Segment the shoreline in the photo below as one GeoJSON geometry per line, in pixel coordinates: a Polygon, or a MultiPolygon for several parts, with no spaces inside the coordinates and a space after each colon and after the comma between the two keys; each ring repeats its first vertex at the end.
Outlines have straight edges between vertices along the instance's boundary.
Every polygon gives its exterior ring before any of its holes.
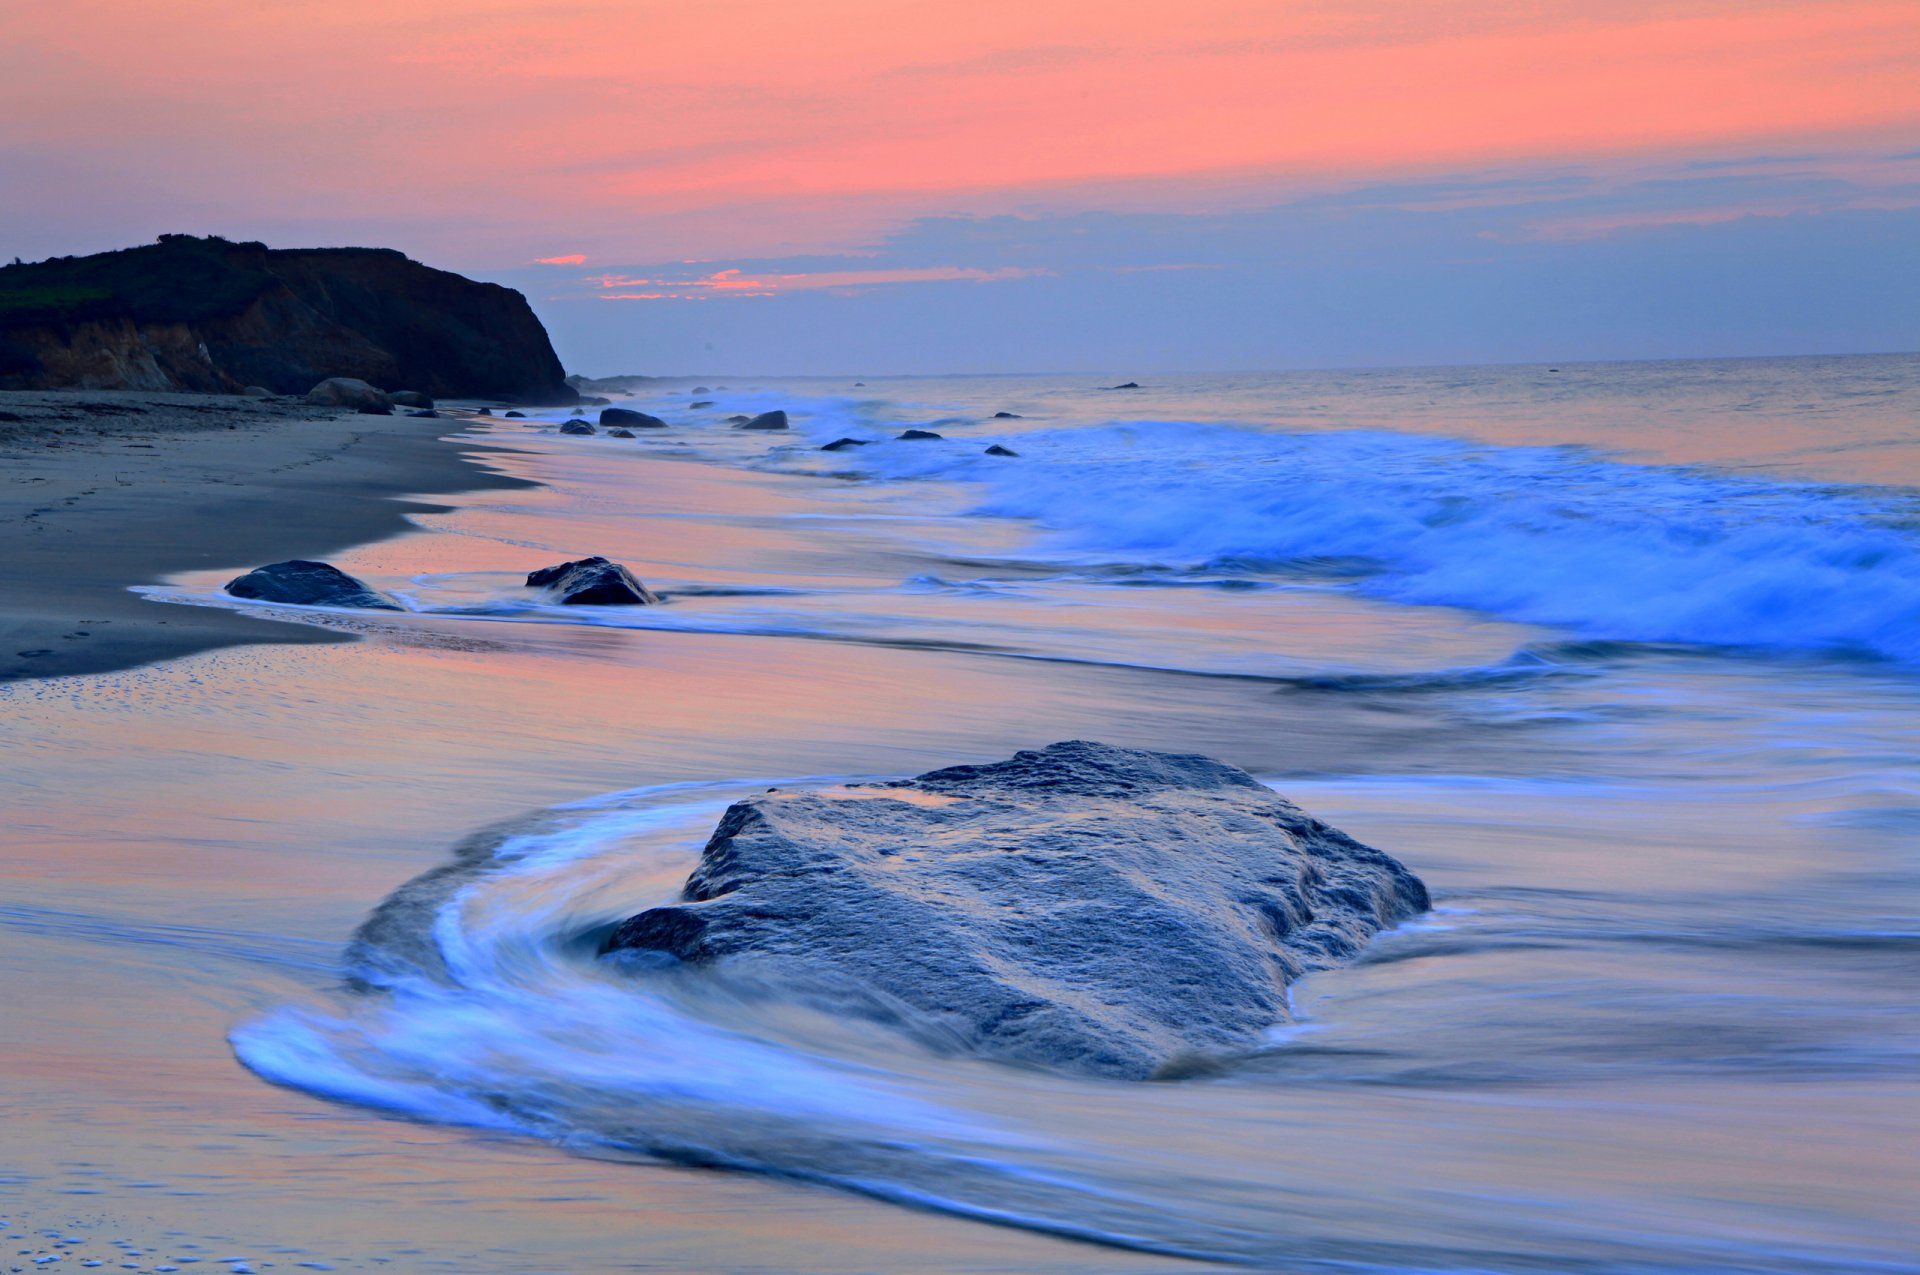
{"type": "Polygon", "coordinates": [[[409,531],[408,515],[444,508],[420,497],[537,486],[485,466],[483,444],[448,442],[461,418],[380,417],[313,407],[297,400],[129,391],[0,391],[0,456],[8,480],[0,485],[0,682],[122,671],[223,647],[263,643],[316,644],[356,640],[336,630],[217,609],[156,604],[130,591],[183,570],[254,566],[293,557],[315,557],[409,531]]]}

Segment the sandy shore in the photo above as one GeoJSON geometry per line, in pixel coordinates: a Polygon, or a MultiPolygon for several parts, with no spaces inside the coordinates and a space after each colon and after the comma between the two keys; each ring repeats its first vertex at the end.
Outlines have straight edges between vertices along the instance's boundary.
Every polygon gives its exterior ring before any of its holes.
{"type": "Polygon", "coordinates": [[[276,642],[309,643],[350,640],[340,633],[217,610],[152,604],[128,589],[183,569],[250,566],[297,556],[312,557],[403,531],[407,513],[438,508],[406,497],[524,485],[475,461],[473,450],[440,442],[458,421],[369,416],[312,407],[297,400],[105,391],[0,392],[0,620],[0,681],[119,670],[221,646],[276,642]]]}

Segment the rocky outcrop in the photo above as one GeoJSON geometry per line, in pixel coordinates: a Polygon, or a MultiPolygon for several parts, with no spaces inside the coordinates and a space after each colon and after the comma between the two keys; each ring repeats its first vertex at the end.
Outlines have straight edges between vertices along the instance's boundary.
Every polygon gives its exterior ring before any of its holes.
{"type": "Polygon", "coordinates": [[[907,429],[897,436],[897,440],[910,441],[940,440],[944,437],[937,432],[918,429],[907,429]]]}
{"type": "Polygon", "coordinates": [[[622,565],[595,556],[533,571],[527,577],[526,586],[550,589],[554,601],[564,605],[645,605],[658,603],[661,599],[650,591],[622,565]]]}
{"type": "Polygon", "coordinates": [[[754,415],[735,427],[745,430],[783,431],[789,428],[788,416],[784,410],[775,410],[754,415]]]}
{"type": "Polygon", "coordinates": [[[632,409],[609,407],[600,412],[599,423],[604,426],[618,426],[630,429],[642,428],[657,429],[667,428],[667,422],[658,417],[632,409]]]}
{"type": "Polygon", "coordinates": [[[990,765],[952,767],[905,780],[759,795],[727,810],[676,904],[649,909],[618,925],[602,951],[698,967],[736,990],[773,994],[890,1024],[937,1048],[1048,1068],[1137,1080],[1167,1075],[1257,1045],[1263,1030],[1287,1019],[1286,986],[1298,976],[1351,959],[1375,933],[1427,908],[1425,887],[1398,862],[1319,822],[1239,770],[1206,757],[1146,752],[1075,740],[990,765]]]}
{"type": "Polygon", "coordinates": [[[258,568],[227,583],[225,591],[235,597],[284,604],[401,611],[398,602],[323,561],[290,560],[258,568]]]}
{"type": "Polygon", "coordinates": [[[261,244],[171,234],[155,244],[116,252],[0,267],[0,389],[70,388],[240,392],[249,385],[297,396],[325,378],[352,377],[379,386],[407,386],[424,395],[568,404],[578,401],[540,323],[519,292],[424,266],[393,250],[352,248],[272,250],[261,244]]]}

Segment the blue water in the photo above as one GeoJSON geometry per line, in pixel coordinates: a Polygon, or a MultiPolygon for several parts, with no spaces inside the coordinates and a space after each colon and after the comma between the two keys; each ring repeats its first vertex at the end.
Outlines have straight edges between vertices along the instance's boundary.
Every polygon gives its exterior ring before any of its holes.
{"type": "MultiPolygon", "coordinates": [[[[883,1032],[594,958],[599,927],[673,895],[725,801],[769,783],[826,782],[797,744],[790,771],[719,773],[702,785],[643,785],[541,812],[383,904],[346,956],[361,991],[277,1009],[235,1028],[236,1053],[262,1077],[321,1096],[416,1118],[526,1133],[576,1152],[752,1171],[1128,1249],[1278,1269],[1642,1272],[1919,1270],[1920,1022],[1920,502],[1920,362],[1885,358],[1200,378],[1120,392],[1068,377],[739,384],[691,410],[687,385],[660,382],[629,400],[674,424],[638,441],[558,436],[560,413],[485,427],[553,496],[533,506],[498,497],[422,523],[467,543],[461,568],[376,574],[436,632],[673,631],[728,649],[744,638],[970,659],[1043,692],[1066,665],[1126,743],[1205,749],[1255,770],[1316,814],[1401,857],[1435,889],[1435,914],[1381,938],[1357,966],[1306,980],[1290,1021],[1218,1077],[1150,1086],[1090,1082],[931,1054],[883,1032]],[[527,561],[594,550],[627,562],[669,601],[643,610],[557,608],[520,583],[527,561]],[[778,407],[793,413],[786,437],[730,431],[724,417],[778,407]],[[873,445],[823,453],[842,435],[873,445]]],[[[933,686],[843,705],[881,751],[1001,750],[990,724],[949,725],[954,699],[933,686]]]]}

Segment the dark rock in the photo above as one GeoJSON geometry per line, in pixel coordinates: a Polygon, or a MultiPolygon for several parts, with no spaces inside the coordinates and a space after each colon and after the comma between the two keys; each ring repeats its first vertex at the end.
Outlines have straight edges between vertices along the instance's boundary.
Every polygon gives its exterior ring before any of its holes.
{"type": "Polygon", "coordinates": [[[311,405],[356,408],[373,407],[389,407],[393,404],[390,396],[364,380],[348,377],[331,377],[319,382],[306,392],[305,401],[311,405]]]}
{"type": "Polygon", "coordinates": [[[569,605],[641,605],[658,603],[660,599],[635,578],[625,567],[596,556],[534,571],[527,576],[526,586],[548,588],[554,592],[556,602],[569,605]]]}
{"type": "Polygon", "coordinates": [[[585,409],[582,407],[575,407],[569,415],[577,417],[582,417],[586,415],[585,409]]]}
{"type": "Polygon", "coordinates": [[[1005,411],[999,411],[994,414],[993,419],[1024,419],[1017,414],[1005,411]]]}
{"type": "Polygon", "coordinates": [[[362,414],[384,416],[390,416],[394,414],[392,407],[371,404],[363,404],[355,409],[357,413],[362,414]]]}
{"type": "Polygon", "coordinates": [[[729,423],[738,426],[743,426],[754,418],[741,414],[736,414],[727,418],[729,423]]]}
{"type": "Polygon", "coordinates": [[[1020,454],[1015,451],[1000,444],[994,444],[985,449],[984,454],[992,456],[1015,457],[1020,454]]]}
{"type": "Polygon", "coordinates": [[[398,603],[327,563],[307,560],[290,560],[258,568],[227,583],[224,590],[236,597],[286,604],[389,610],[402,610],[398,603]]]}
{"type": "Polygon", "coordinates": [[[424,266],[391,249],[345,248],[272,250],[263,244],[167,234],[159,242],[125,250],[0,267],[0,294],[28,301],[0,309],[0,389],[100,388],[231,393],[252,385],[295,396],[325,377],[349,377],[380,385],[404,385],[429,395],[564,404],[577,402],[543,327],[519,292],[424,266]]]}
{"type": "Polygon", "coordinates": [[[740,429],[751,430],[782,431],[789,428],[787,412],[781,410],[774,410],[756,415],[739,425],[740,429]]]}
{"type": "Polygon", "coordinates": [[[432,419],[440,418],[440,413],[435,409],[430,408],[421,410],[411,411],[406,414],[411,418],[432,419]]]}
{"type": "Polygon", "coordinates": [[[615,427],[608,430],[608,436],[616,438],[627,438],[629,439],[637,437],[632,430],[620,427],[615,427]]]}
{"type": "Polygon", "coordinates": [[[908,429],[897,436],[898,440],[940,440],[944,437],[936,432],[917,429],[908,429]]]}
{"type": "Polygon", "coordinates": [[[869,445],[870,440],[855,439],[850,437],[842,437],[822,446],[819,450],[831,452],[836,452],[858,447],[869,445]]]}
{"type": "Polygon", "coordinates": [[[0,422],[14,423],[21,422],[25,419],[18,414],[10,411],[0,411],[0,422]]]}
{"type": "Polygon", "coordinates": [[[667,423],[662,419],[649,414],[626,408],[609,407],[600,412],[599,421],[601,425],[618,425],[630,429],[645,428],[654,429],[667,428],[667,423]]]}
{"type": "Polygon", "coordinates": [[[712,392],[711,387],[701,386],[692,388],[694,389],[690,392],[694,395],[706,394],[712,392]]]}
{"type": "Polygon", "coordinates": [[[1124,390],[1141,388],[1137,382],[1130,382],[1125,383],[1108,387],[1107,388],[1114,390],[1124,390]]]}
{"type": "Polygon", "coordinates": [[[565,435],[593,435],[598,432],[593,425],[583,420],[569,420],[561,425],[559,432],[565,435]]]}
{"type": "Polygon", "coordinates": [[[707,408],[714,406],[714,402],[710,400],[696,400],[689,404],[690,410],[695,410],[707,408]]]}
{"type": "Polygon", "coordinates": [[[591,396],[581,399],[586,406],[606,406],[610,404],[611,400],[607,398],[598,396],[591,396]]]}
{"type": "Polygon", "coordinates": [[[853,386],[855,388],[865,388],[866,384],[863,382],[855,382],[853,386]]]}
{"type": "Polygon", "coordinates": [[[483,407],[478,410],[476,414],[480,416],[492,416],[493,414],[491,408],[483,407]]]}
{"type": "Polygon", "coordinates": [[[389,393],[389,397],[394,405],[398,406],[423,409],[436,407],[435,400],[429,395],[413,390],[402,390],[389,393]]]}
{"type": "Polygon", "coordinates": [[[242,395],[253,398],[272,398],[276,396],[273,391],[264,387],[256,385],[248,385],[241,390],[242,395]]]}
{"type": "Polygon", "coordinates": [[[1133,1079],[1178,1074],[1205,1059],[1256,1047],[1264,1030],[1288,1018],[1286,985],[1303,974],[1351,959],[1374,933],[1427,909],[1427,891],[1402,865],[1311,817],[1242,771],[1205,757],[1135,751],[1075,740],[990,765],[950,767],[907,780],[768,794],[734,804],[722,818],[676,904],[642,911],[613,929],[602,951],[664,953],[739,991],[798,999],[831,1013],[879,1020],[936,1048],[1047,1068],[1133,1079]]]}
{"type": "Polygon", "coordinates": [[[504,418],[519,419],[526,419],[525,414],[518,411],[509,410],[503,413],[504,418]]]}

